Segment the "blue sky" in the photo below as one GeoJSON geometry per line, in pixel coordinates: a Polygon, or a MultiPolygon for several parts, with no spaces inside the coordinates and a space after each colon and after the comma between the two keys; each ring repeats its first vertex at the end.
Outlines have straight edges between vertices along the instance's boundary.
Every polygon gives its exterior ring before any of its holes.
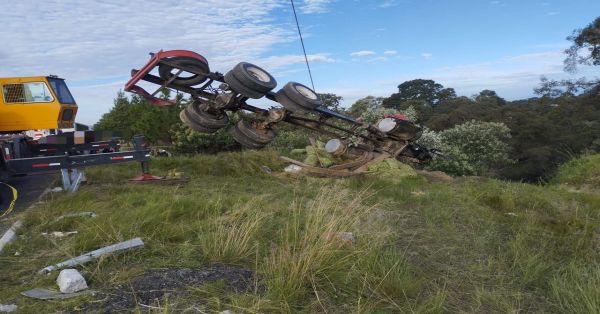
{"type": "MultiPolygon", "coordinates": [[[[541,75],[557,78],[568,77],[562,70],[563,50],[570,44],[564,39],[576,28],[584,27],[600,14],[599,0],[501,0],[489,1],[445,0],[295,0],[318,92],[331,92],[343,96],[346,106],[365,96],[388,96],[397,90],[396,86],[404,81],[417,78],[433,79],[446,86],[455,88],[458,94],[469,96],[483,89],[492,89],[507,99],[531,97],[541,75]]],[[[93,1],[59,0],[5,0],[0,3],[1,37],[5,44],[0,49],[0,76],[57,74],[66,78],[80,106],[78,121],[91,124],[111,108],[114,96],[128,78],[129,69],[144,65],[149,52],[161,49],[188,49],[206,55],[213,69],[224,73],[239,61],[249,61],[268,69],[282,86],[288,81],[309,82],[289,2],[285,0],[195,0],[127,1],[115,0],[93,1]]],[[[583,68],[578,75],[596,76],[598,69],[583,68]]]]}

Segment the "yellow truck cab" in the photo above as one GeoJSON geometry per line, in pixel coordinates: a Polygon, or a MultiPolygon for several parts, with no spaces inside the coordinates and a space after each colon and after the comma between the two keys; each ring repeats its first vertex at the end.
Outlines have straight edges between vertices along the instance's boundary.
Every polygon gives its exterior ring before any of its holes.
{"type": "Polygon", "coordinates": [[[22,131],[37,129],[50,129],[73,128],[77,109],[77,105],[64,80],[55,76],[40,76],[36,77],[24,77],[0,78],[0,84],[2,95],[0,99],[0,133],[14,133],[22,131]]]}

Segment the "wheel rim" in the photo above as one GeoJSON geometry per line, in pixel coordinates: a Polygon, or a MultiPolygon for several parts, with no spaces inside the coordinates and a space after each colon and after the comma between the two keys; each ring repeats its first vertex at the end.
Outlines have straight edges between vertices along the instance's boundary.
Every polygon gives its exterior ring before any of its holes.
{"type": "Polygon", "coordinates": [[[296,85],[295,88],[300,94],[307,98],[315,100],[318,99],[318,96],[310,89],[304,86],[300,85],[296,85]]]}
{"type": "Polygon", "coordinates": [[[253,77],[262,82],[269,82],[271,81],[271,77],[264,71],[256,67],[250,66],[246,68],[247,72],[253,77]]]}

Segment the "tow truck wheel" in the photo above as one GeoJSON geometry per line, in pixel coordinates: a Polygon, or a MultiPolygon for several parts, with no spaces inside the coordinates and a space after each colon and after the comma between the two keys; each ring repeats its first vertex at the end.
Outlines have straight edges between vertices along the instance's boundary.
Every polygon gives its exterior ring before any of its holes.
{"type": "Polygon", "coordinates": [[[297,104],[288,97],[282,89],[275,94],[275,98],[277,102],[281,104],[283,107],[291,112],[298,113],[306,112],[311,110],[297,104]]]}
{"type": "Polygon", "coordinates": [[[257,91],[247,87],[243,84],[234,76],[232,71],[228,71],[224,76],[224,82],[229,86],[231,90],[244,96],[249,98],[258,99],[263,97],[267,93],[257,91]]]}
{"type": "Polygon", "coordinates": [[[185,71],[185,68],[193,69],[195,71],[208,74],[210,71],[207,63],[197,59],[188,57],[172,57],[164,60],[170,63],[177,66],[177,67],[165,64],[160,64],[158,67],[159,76],[166,81],[170,80],[180,69],[184,69],[184,71],[170,83],[178,85],[188,86],[188,87],[200,84],[206,80],[206,75],[195,74],[190,72],[185,71]]]}
{"type": "Polygon", "coordinates": [[[258,143],[256,142],[241,131],[239,127],[239,123],[230,129],[230,133],[236,142],[247,148],[254,149],[259,149],[263,148],[267,145],[266,144],[258,143]]]}
{"type": "Polygon", "coordinates": [[[180,120],[187,126],[193,130],[194,130],[201,133],[207,133],[209,134],[214,133],[219,129],[210,128],[199,124],[192,120],[189,116],[189,115],[188,111],[184,109],[180,113],[180,120]]]}
{"type": "Polygon", "coordinates": [[[234,67],[231,71],[234,77],[243,85],[249,89],[266,94],[277,86],[277,82],[268,72],[261,68],[253,64],[245,62],[241,62],[234,67]]]}
{"type": "Polygon", "coordinates": [[[275,133],[272,129],[262,128],[258,128],[250,122],[246,120],[241,120],[235,125],[243,135],[251,140],[256,143],[265,145],[270,143],[275,137],[275,133]]]}
{"type": "Polygon", "coordinates": [[[185,108],[186,109],[188,116],[191,120],[197,124],[207,128],[215,129],[219,129],[228,125],[229,119],[226,113],[222,111],[210,112],[208,105],[201,103],[194,103],[185,108]]]}
{"type": "Polygon", "coordinates": [[[286,96],[299,105],[306,108],[311,110],[316,108],[318,106],[322,105],[320,98],[313,90],[306,86],[302,84],[295,82],[289,82],[281,89],[285,92],[286,96]]]}

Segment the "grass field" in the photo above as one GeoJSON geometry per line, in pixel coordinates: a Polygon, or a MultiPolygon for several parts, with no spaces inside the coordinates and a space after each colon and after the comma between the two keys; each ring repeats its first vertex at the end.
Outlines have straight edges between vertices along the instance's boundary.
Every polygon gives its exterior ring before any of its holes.
{"type": "MultiPolygon", "coordinates": [[[[428,182],[422,177],[408,177],[401,180],[374,176],[337,180],[278,174],[283,167],[274,152],[244,152],[187,158],[156,159],[151,165],[156,174],[165,174],[174,168],[192,179],[184,186],[134,185],[125,181],[138,173],[138,164],[89,169],[88,176],[90,183],[75,194],[51,193],[44,202],[24,215],[25,225],[18,240],[6,248],[0,259],[0,303],[16,302],[24,313],[76,310],[95,298],[83,297],[67,301],[36,301],[20,296],[20,292],[35,287],[53,288],[56,275],[47,276],[35,274],[43,267],[100,247],[139,236],[147,245],[141,249],[103,258],[79,267],[93,290],[106,290],[116,285],[126,284],[148,269],[167,267],[202,268],[216,263],[243,267],[257,274],[253,290],[233,293],[217,283],[199,287],[189,287],[192,297],[203,300],[202,310],[210,313],[225,310],[242,313],[286,312],[349,313],[435,313],[450,312],[501,313],[515,312],[540,313],[600,313],[600,195],[589,188],[573,191],[574,186],[593,183],[598,172],[581,168],[597,167],[598,163],[585,161],[565,166],[554,182],[545,186],[505,182],[482,178],[459,178],[451,183],[428,182]],[[73,218],[55,221],[61,214],[91,210],[99,215],[95,218],[73,218]],[[357,240],[354,244],[341,243],[328,236],[336,232],[352,232],[357,240]],[[75,231],[80,233],[63,239],[43,237],[42,232],[75,231]],[[275,170],[271,174],[261,171],[263,165],[275,170]]],[[[168,298],[153,305],[158,312],[193,311],[188,300],[168,298]]]]}

